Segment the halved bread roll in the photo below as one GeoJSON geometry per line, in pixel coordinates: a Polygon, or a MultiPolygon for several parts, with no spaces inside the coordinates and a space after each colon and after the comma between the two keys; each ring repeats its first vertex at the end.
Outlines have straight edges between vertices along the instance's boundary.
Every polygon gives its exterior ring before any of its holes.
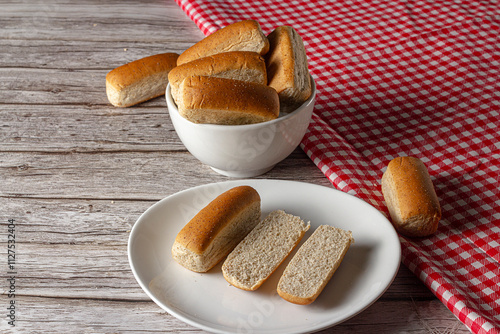
{"type": "Polygon", "coordinates": [[[347,231],[327,225],[321,225],[314,232],[302,245],[288,264],[279,281],[277,290],[279,295],[286,300],[292,303],[304,305],[309,304],[316,300],[340,265],[347,251],[354,240],[350,231],[347,231]]]}
{"type": "Polygon", "coordinates": [[[299,217],[288,214],[281,210],[277,210],[272,212],[247,235],[235,248],[228,256],[224,262],[222,268],[223,276],[231,285],[244,290],[252,291],[258,289],[263,283],[278,267],[296,246],[309,228],[311,224],[303,222],[299,217]]]}
{"type": "Polygon", "coordinates": [[[268,85],[276,89],[280,98],[281,107],[283,112],[288,112],[294,110],[309,98],[312,93],[312,89],[308,67],[306,51],[301,36],[297,33],[295,29],[289,26],[280,26],[273,31],[268,37],[270,44],[270,50],[266,56],[267,71],[268,77],[268,85]]]}
{"type": "Polygon", "coordinates": [[[178,66],[196,59],[220,53],[232,51],[251,51],[263,55],[267,53],[269,49],[269,41],[262,31],[259,23],[254,20],[244,20],[229,25],[217,31],[206,37],[183,52],[179,57],[177,61],[178,66]]]}
{"type": "Polygon", "coordinates": [[[184,226],[178,234],[172,247],[172,255],[175,261],[190,270],[197,272],[206,272],[216,265],[222,259],[260,222],[261,210],[261,200],[257,191],[249,186],[240,186],[231,189],[218,196],[205,207],[184,226]]]}
{"type": "Polygon", "coordinates": [[[267,86],[259,84],[237,80],[213,77],[193,76],[185,79],[180,86],[178,97],[178,109],[181,116],[192,122],[197,123],[229,125],[236,125],[258,123],[276,119],[279,114],[279,99],[275,90],[267,86]]]}
{"type": "Polygon", "coordinates": [[[213,55],[197,59],[192,61],[178,66],[170,71],[168,77],[171,89],[172,96],[175,102],[178,103],[178,88],[184,79],[191,76],[208,76],[246,81],[266,85],[267,83],[267,77],[265,61],[258,53],[246,51],[232,51],[213,55]]]}

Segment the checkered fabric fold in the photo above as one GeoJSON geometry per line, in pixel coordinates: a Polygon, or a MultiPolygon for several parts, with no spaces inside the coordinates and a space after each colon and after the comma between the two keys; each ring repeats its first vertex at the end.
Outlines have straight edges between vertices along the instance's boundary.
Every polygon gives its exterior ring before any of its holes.
{"type": "Polygon", "coordinates": [[[409,155],[420,158],[428,168],[441,204],[443,216],[437,233],[427,238],[408,238],[400,236],[404,264],[474,333],[500,333],[500,44],[500,5],[498,1],[380,0],[325,1],[299,0],[285,2],[251,1],[176,0],[178,4],[206,35],[234,22],[246,19],[258,20],[266,34],[281,25],[292,25],[302,37],[308,54],[310,71],[317,85],[317,101],[312,121],[300,146],[336,188],[362,198],[388,216],[379,181],[389,161],[395,157],[409,155]]]}

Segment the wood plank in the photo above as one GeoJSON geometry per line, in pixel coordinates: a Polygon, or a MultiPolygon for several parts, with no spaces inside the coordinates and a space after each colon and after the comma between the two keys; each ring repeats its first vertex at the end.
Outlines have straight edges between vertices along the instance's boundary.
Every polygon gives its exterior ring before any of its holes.
{"type": "Polygon", "coordinates": [[[166,40],[162,42],[154,42],[150,43],[139,40],[131,42],[117,41],[84,41],[62,40],[34,40],[0,39],[0,63],[2,68],[41,69],[99,70],[108,71],[114,68],[137,59],[156,54],[168,52],[180,53],[192,45],[195,41],[178,41],[166,40]]]}
{"type": "MultiPolygon", "coordinates": [[[[53,154],[46,153],[4,152],[0,164],[0,176],[4,181],[0,191],[0,197],[57,198],[128,200],[158,200],[171,193],[179,191],[191,186],[215,182],[222,182],[230,179],[212,171],[208,166],[204,165],[187,152],[126,152],[106,152],[98,154],[88,153],[75,153],[53,154]]],[[[310,182],[332,187],[330,183],[299,147],[286,159],[277,165],[274,169],[258,178],[267,178],[310,182]]]]}
{"type": "Polygon", "coordinates": [[[157,0],[136,2],[124,1],[106,2],[87,0],[76,2],[54,2],[49,3],[40,1],[3,4],[0,16],[2,20],[2,30],[0,30],[0,38],[4,39],[43,40],[59,40],[82,41],[92,40],[99,41],[147,42],[164,43],[168,41],[187,41],[194,42],[204,37],[192,21],[191,22],[173,0],[157,0]],[[185,35],[179,32],[185,30],[185,35]]]}
{"type": "MultiPolygon", "coordinates": [[[[57,298],[128,300],[148,300],[147,296],[142,290],[134,278],[128,262],[126,245],[115,245],[98,243],[92,244],[51,244],[30,244],[20,242],[16,244],[17,252],[16,265],[17,271],[16,278],[19,284],[15,295],[22,296],[39,296],[57,298]]],[[[18,235],[21,239],[24,233],[19,229],[18,235]]]]}
{"type": "Polygon", "coordinates": [[[185,147],[180,141],[172,126],[166,105],[157,107],[147,107],[143,105],[132,108],[115,108],[111,106],[89,106],[71,105],[63,106],[5,105],[0,112],[2,123],[0,127],[0,151],[53,152],[68,152],[139,151],[186,151],[185,147]]]}
{"type": "MultiPolygon", "coordinates": [[[[5,222],[9,219],[15,219],[19,242],[40,245],[46,244],[54,248],[58,247],[62,249],[71,247],[75,245],[89,245],[94,248],[102,245],[108,247],[122,247],[127,244],[130,231],[135,222],[144,211],[157,201],[93,200],[73,199],[65,200],[57,199],[53,200],[35,199],[10,198],[0,200],[2,207],[0,214],[0,222],[5,222]]],[[[1,230],[0,235],[4,234],[6,230],[1,230]]],[[[120,255],[126,257],[126,251],[120,255]]]]}
{"type": "Polygon", "coordinates": [[[18,306],[18,321],[15,329],[8,327],[7,322],[1,321],[0,328],[3,333],[15,334],[20,333],[107,333],[178,333],[183,332],[197,334],[207,333],[188,325],[168,314],[151,301],[139,302],[129,302],[57,298],[46,298],[24,297],[20,296],[15,299],[18,306]]]}
{"type": "MultiPolygon", "coordinates": [[[[72,69],[26,69],[10,68],[8,69],[0,68],[0,76],[3,79],[0,83],[0,90],[2,93],[2,103],[7,104],[26,104],[59,105],[77,104],[82,106],[89,105],[95,105],[110,106],[106,96],[105,81],[106,74],[110,70],[92,70],[76,71],[72,69]]],[[[167,105],[163,99],[162,105],[167,105]]]]}

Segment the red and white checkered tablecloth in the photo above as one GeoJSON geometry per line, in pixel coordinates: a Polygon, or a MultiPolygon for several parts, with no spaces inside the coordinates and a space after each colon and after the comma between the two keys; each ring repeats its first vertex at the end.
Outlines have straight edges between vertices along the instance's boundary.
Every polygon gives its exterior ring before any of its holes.
{"type": "Polygon", "coordinates": [[[312,0],[274,1],[260,0],[176,0],[178,4],[206,35],[234,22],[246,19],[258,20],[266,34],[281,25],[292,25],[303,38],[308,53],[309,69],[317,84],[317,101],[312,121],[301,147],[337,189],[356,195],[388,215],[381,191],[380,179],[389,161],[398,156],[410,155],[420,158],[428,167],[441,203],[443,217],[437,233],[431,237],[413,239],[400,236],[404,264],[419,277],[434,294],[474,333],[500,333],[500,30],[500,3],[494,0],[467,1],[463,0],[362,0],[338,1],[312,0]]]}

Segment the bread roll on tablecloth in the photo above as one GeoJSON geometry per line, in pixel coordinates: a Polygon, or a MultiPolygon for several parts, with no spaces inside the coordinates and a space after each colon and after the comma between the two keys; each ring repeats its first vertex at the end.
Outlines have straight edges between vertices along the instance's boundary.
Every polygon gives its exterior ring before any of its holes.
{"type": "Polygon", "coordinates": [[[441,215],[441,210],[435,190],[426,166],[418,158],[410,157],[399,157],[390,161],[386,171],[383,175],[382,180],[382,191],[394,226],[399,233],[411,237],[419,237],[428,236],[436,232],[441,215]]]}
{"type": "Polygon", "coordinates": [[[108,73],[106,77],[106,91],[109,102],[117,107],[129,107],[148,100],[165,94],[165,90],[168,83],[168,73],[176,66],[176,62],[179,55],[175,53],[164,53],[139,59],[116,68],[108,73]]]}
{"type": "Polygon", "coordinates": [[[289,26],[280,26],[273,31],[268,37],[270,44],[270,50],[266,56],[267,71],[268,77],[268,85],[276,89],[280,98],[281,108],[283,112],[289,112],[295,109],[308,99],[312,93],[312,87],[309,72],[306,51],[302,39],[295,29],[289,26]]]}
{"type": "Polygon", "coordinates": [[[232,250],[260,221],[261,211],[261,200],[257,191],[249,186],[240,186],[231,189],[220,195],[212,201],[190,220],[179,232],[172,247],[172,257],[180,264],[190,270],[197,272],[206,272],[213,267],[232,250]]]}
{"type": "Polygon", "coordinates": [[[258,123],[276,119],[279,114],[279,99],[275,90],[269,86],[244,81],[213,77],[193,76],[185,79],[179,87],[178,98],[178,110],[181,116],[192,122],[197,123],[229,125],[236,125],[258,123]]]}
{"type": "Polygon", "coordinates": [[[179,57],[177,61],[177,65],[181,65],[190,61],[215,54],[232,51],[251,51],[263,55],[267,53],[269,49],[269,41],[262,31],[259,22],[252,20],[244,20],[229,25],[209,35],[183,52],[179,57]]]}
{"type": "Polygon", "coordinates": [[[246,51],[233,51],[213,55],[197,59],[187,63],[178,66],[170,71],[168,77],[171,89],[172,96],[175,102],[178,103],[178,89],[183,80],[191,76],[208,76],[246,81],[267,85],[267,78],[266,65],[264,60],[258,53],[246,51]]]}

